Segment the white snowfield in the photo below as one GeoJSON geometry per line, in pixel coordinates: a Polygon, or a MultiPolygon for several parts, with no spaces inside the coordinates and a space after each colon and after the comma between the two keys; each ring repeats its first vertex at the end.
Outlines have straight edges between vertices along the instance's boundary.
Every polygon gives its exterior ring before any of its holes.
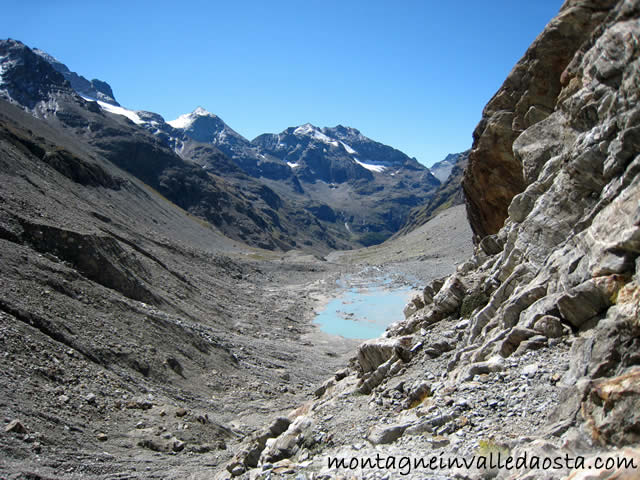
{"type": "Polygon", "coordinates": [[[340,142],[345,149],[349,154],[354,155],[358,153],[352,148],[348,145],[341,141],[342,142],[340,142]]]}
{"type": "Polygon", "coordinates": [[[124,116],[130,119],[133,123],[138,124],[142,124],[146,123],[135,113],[137,112],[121,107],[115,106],[105,102],[89,97],[81,96],[84,100],[90,101],[97,102],[100,107],[107,112],[115,114],[124,116]]]}
{"type": "Polygon", "coordinates": [[[371,171],[378,173],[380,173],[384,172],[387,168],[386,166],[367,163],[359,161],[358,159],[354,157],[354,161],[364,168],[371,171]]]}
{"type": "Polygon", "coordinates": [[[9,70],[9,68],[15,64],[15,61],[11,62],[7,61],[8,56],[0,56],[0,85],[4,83],[3,79],[3,75],[5,71],[9,70]]]}
{"type": "MultiPolygon", "coordinates": [[[[319,129],[311,124],[307,123],[296,128],[293,132],[294,135],[299,136],[309,136],[326,144],[336,147],[341,145],[357,164],[370,171],[377,173],[381,173],[388,169],[386,165],[377,164],[360,161],[355,155],[359,153],[349,145],[341,141],[335,140],[325,134],[319,129]]],[[[299,163],[286,162],[291,168],[295,168],[299,166],[299,163]]]]}

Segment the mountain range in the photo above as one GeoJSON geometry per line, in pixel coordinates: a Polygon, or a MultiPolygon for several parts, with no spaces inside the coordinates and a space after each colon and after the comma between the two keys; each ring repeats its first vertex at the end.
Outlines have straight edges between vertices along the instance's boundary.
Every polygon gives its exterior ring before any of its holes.
{"type": "MultiPolygon", "coordinates": [[[[398,236],[377,247],[315,255],[333,245],[355,246],[362,232],[349,233],[331,195],[360,187],[394,191],[395,158],[372,158],[354,130],[303,125],[250,142],[238,136],[202,109],[168,123],[155,113],[127,111],[99,82],[86,80],[83,99],[62,72],[40,55],[14,40],[0,43],[0,138],[0,419],[0,477],[10,479],[192,479],[237,480],[363,478],[540,480],[637,479],[640,462],[640,133],[640,0],[568,0],[527,50],[484,109],[469,151],[458,155],[450,174],[425,203],[413,208],[398,236]],[[313,322],[319,308],[333,303],[342,321],[351,317],[340,309],[356,291],[367,307],[381,311],[380,294],[367,286],[394,288],[421,282],[402,312],[388,313],[390,323],[382,336],[358,344],[321,332],[313,322]],[[274,251],[251,248],[236,240],[269,247],[274,251]],[[462,193],[465,204],[434,213],[459,200],[462,193]],[[184,132],[205,134],[199,142],[184,132]],[[325,187],[328,200],[314,196],[325,187]]],[[[358,203],[372,198],[359,192],[358,203]]]]}
{"type": "MultiPolygon", "coordinates": [[[[370,139],[354,128],[342,126],[322,128],[309,124],[289,128],[277,134],[263,134],[250,141],[231,128],[220,117],[200,107],[169,122],[154,112],[130,110],[121,106],[108,83],[96,79],[88,80],[42,50],[32,49],[15,40],[0,41],[1,73],[0,96],[50,123],[69,129],[113,163],[136,176],[181,207],[211,223],[229,237],[263,248],[285,250],[300,248],[320,252],[380,243],[404,226],[412,210],[431,199],[442,182],[425,166],[398,150],[370,139]]],[[[441,179],[445,179],[452,160],[447,157],[437,170],[441,179]]]]}

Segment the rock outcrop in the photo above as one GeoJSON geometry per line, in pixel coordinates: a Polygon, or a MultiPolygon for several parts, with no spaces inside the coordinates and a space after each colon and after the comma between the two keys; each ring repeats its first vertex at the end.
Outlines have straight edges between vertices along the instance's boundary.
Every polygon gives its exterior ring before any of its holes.
{"type": "MultiPolygon", "coordinates": [[[[554,111],[561,91],[570,81],[568,72],[563,74],[569,63],[583,44],[600,25],[612,6],[616,4],[616,0],[603,0],[589,1],[567,0],[557,15],[537,38],[511,72],[502,86],[485,107],[482,119],[474,131],[474,140],[463,182],[470,221],[474,234],[481,238],[498,232],[508,215],[507,209],[514,196],[522,192],[535,175],[527,174],[526,167],[523,171],[522,159],[514,152],[513,143],[527,128],[546,118],[554,111]]],[[[554,132],[553,136],[563,143],[562,132],[554,132]]],[[[549,150],[545,152],[547,161],[553,153],[549,150]]]]}

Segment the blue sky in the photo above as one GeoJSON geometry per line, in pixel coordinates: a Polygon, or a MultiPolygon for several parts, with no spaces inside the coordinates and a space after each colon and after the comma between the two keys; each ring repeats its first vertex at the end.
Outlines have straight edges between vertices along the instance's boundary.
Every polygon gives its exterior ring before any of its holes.
{"type": "Polygon", "coordinates": [[[429,165],[451,153],[470,148],[472,131],[480,118],[483,107],[503,82],[507,74],[563,3],[559,0],[475,0],[441,1],[423,0],[223,1],[116,1],[105,2],[35,0],[4,4],[0,27],[3,35],[45,50],[83,76],[108,81],[122,106],[159,112],[168,121],[200,105],[218,116],[247,139],[309,122],[318,126],[352,125],[371,138],[393,146],[429,165]]]}

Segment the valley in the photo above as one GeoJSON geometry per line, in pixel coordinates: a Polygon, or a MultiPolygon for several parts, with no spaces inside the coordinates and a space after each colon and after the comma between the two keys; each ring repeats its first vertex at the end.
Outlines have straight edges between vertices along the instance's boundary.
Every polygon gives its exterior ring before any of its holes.
{"type": "Polygon", "coordinates": [[[147,479],[294,480],[367,479],[634,480],[640,477],[640,257],[640,0],[567,1],[526,51],[483,110],[470,150],[450,155],[430,169],[395,148],[372,140],[351,126],[319,127],[307,123],[247,140],[202,106],[169,122],[154,112],[130,110],[120,104],[107,82],[86,79],[46,53],[11,39],[0,41],[0,423],[0,479],[5,480],[147,479]]]}

